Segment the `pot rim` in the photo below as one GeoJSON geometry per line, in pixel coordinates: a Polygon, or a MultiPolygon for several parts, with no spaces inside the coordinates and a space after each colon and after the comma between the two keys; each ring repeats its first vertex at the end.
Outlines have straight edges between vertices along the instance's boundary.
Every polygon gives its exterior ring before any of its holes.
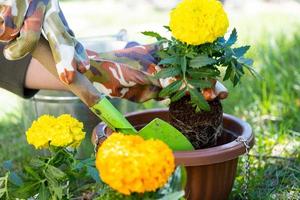
{"type": "MultiPolygon", "coordinates": [[[[246,152],[245,146],[242,142],[235,140],[218,146],[202,149],[190,151],[178,151],[174,152],[176,163],[177,165],[192,166],[196,166],[214,164],[223,162],[235,159],[246,152]]],[[[248,141],[250,148],[252,148],[254,144],[254,134],[252,133],[252,129],[250,125],[246,122],[232,115],[223,113],[223,117],[224,121],[229,121],[233,122],[237,127],[238,125],[241,133],[239,136],[248,141]]],[[[169,111],[167,107],[166,109],[151,109],[129,113],[124,116],[128,117],[149,113],[157,113],[169,111]]],[[[102,126],[104,133],[107,126],[102,126]]],[[[100,127],[102,123],[101,122],[100,127]]]]}

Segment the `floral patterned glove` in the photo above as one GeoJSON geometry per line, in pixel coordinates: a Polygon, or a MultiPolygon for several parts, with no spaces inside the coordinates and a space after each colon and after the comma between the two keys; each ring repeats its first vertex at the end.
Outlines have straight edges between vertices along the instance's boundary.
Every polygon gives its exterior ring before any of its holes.
{"type": "Polygon", "coordinates": [[[0,41],[8,43],[4,50],[4,54],[7,59],[12,60],[20,59],[33,51],[40,38],[42,30],[45,33],[50,45],[56,64],[57,71],[61,80],[67,84],[71,83],[75,75],[75,69],[82,73],[86,71],[89,67],[89,59],[82,45],[74,38],[74,34],[69,27],[60,8],[57,0],[2,0],[0,4],[0,41]]]}
{"type": "MultiPolygon", "coordinates": [[[[90,58],[91,68],[85,74],[94,84],[96,88],[108,96],[113,97],[124,98],[136,102],[144,102],[151,99],[155,99],[159,100],[159,92],[165,87],[172,83],[176,78],[162,79],[157,80],[154,76],[160,69],[153,55],[160,47],[154,44],[150,45],[140,45],[136,43],[128,43],[127,47],[124,49],[106,53],[99,53],[87,50],[90,58]]],[[[221,99],[227,98],[227,90],[219,81],[213,81],[214,88],[208,88],[202,91],[205,99],[210,101],[218,97],[221,99]]]]}

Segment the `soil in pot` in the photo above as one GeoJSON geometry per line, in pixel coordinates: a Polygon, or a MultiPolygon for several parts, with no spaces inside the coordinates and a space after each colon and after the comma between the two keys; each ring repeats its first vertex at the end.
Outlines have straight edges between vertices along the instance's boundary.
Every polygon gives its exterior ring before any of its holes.
{"type": "Polygon", "coordinates": [[[206,148],[216,146],[218,137],[222,134],[223,120],[223,111],[221,103],[219,99],[217,99],[208,102],[210,106],[210,111],[204,111],[196,112],[194,106],[190,102],[190,96],[185,96],[179,100],[171,103],[169,107],[170,123],[185,135],[196,149],[206,148]]]}

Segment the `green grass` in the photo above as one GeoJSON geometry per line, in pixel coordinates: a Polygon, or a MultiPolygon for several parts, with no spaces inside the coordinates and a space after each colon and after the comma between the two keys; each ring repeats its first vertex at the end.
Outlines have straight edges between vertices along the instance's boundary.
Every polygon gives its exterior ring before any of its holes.
{"type": "MultiPolygon", "coordinates": [[[[285,34],[280,33],[273,37],[262,36],[259,41],[254,42],[249,56],[255,60],[257,69],[262,77],[262,80],[250,77],[244,78],[242,84],[236,88],[228,87],[231,92],[229,99],[224,102],[224,111],[239,116],[251,124],[256,137],[256,144],[251,153],[251,178],[249,186],[249,191],[250,199],[300,199],[300,193],[300,114],[300,33],[291,31],[288,38],[285,34]]],[[[237,179],[232,195],[233,199],[237,199],[240,196],[243,173],[237,179]]],[[[239,173],[243,167],[243,163],[240,163],[240,168],[239,173]]]]}

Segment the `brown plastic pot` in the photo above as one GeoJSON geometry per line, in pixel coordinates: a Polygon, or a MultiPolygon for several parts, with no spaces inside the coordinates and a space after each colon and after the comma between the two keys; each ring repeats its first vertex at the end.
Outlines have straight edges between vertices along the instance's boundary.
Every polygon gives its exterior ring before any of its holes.
{"type": "MultiPolygon", "coordinates": [[[[199,150],[174,152],[176,163],[178,165],[183,165],[187,168],[188,179],[186,189],[186,198],[189,200],[224,200],[228,199],[230,193],[234,182],[237,166],[239,156],[245,153],[245,147],[243,143],[236,141],[237,137],[241,136],[249,142],[250,147],[252,147],[254,143],[254,135],[252,134],[252,130],[249,124],[233,116],[224,113],[224,130],[222,135],[218,140],[218,145],[214,147],[199,150]]],[[[127,119],[138,129],[142,128],[152,120],[158,118],[168,121],[169,119],[168,110],[164,109],[155,109],[127,114],[127,119]]],[[[93,141],[101,141],[101,137],[105,139],[105,135],[110,135],[112,132],[105,124],[101,123],[93,130],[93,141]]]]}

